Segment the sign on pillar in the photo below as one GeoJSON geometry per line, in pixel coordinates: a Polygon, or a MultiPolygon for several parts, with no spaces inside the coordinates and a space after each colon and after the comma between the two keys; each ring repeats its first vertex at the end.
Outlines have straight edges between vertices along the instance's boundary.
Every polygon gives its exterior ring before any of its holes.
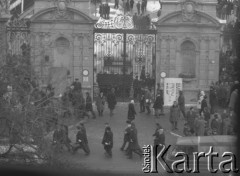
{"type": "Polygon", "coordinates": [[[182,78],[165,78],[164,81],[164,105],[167,106],[172,106],[174,101],[177,101],[179,96],[179,91],[181,91],[183,87],[182,78]]]}

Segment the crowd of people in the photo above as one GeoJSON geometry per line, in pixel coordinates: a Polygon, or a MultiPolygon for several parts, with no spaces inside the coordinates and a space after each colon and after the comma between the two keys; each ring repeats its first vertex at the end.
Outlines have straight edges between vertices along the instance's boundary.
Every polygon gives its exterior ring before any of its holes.
{"type": "Polygon", "coordinates": [[[213,84],[210,88],[209,101],[207,100],[208,98],[203,91],[201,91],[199,101],[199,105],[196,110],[194,107],[190,107],[189,111],[185,115],[184,97],[181,93],[177,102],[179,103],[175,102],[170,111],[170,120],[172,124],[172,129],[175,130],[177,129],[177,124],[181,111],[186,122],[184,126],[184,131],[183,131],[186,136],[193,135],[199,136],[214,135],[231,135],[235,134],[236,128],[235,130],[236,116],[236,106],[239,88],[239,83],[235,81],[235,84],[231,86],[227,84],[226,85],[222,84],[213,84]],[[223,112],[218,112],[217,107],[224,109],[223,112]]]}
{"type": "Polygon", "coordinates": [[[145,15],[141,14],[136,15],[138,14],[136,12],[133,16],[133,23],[135,28],[140,29],[149,29],[151,26],[151,19],[149,14],[145,15]]]}
{"type": "Polygon", "coordinates": [[[230,18],[231,14],[234,14],[237,18],[240,14],[239,15],[240,6],[240,1],[238,0],[218,0],[217,7],[216,6],[217,14],[218,18],[223,19],[229,19],[229,16],[230,18]]]}
{"type": "Polygon", "coordinates": [[[100,17],[104,18],[105,19],[109,19],[110,11],[110,5],[109,7],[108,3],[102,4],[101,2],[99,6],[99,11],[100,17]]]}

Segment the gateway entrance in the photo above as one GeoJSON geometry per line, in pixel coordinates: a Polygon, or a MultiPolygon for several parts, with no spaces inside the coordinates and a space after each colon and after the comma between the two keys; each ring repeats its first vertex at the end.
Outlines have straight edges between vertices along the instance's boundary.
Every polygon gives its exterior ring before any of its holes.
{"type": "Polygon", "coordinates": [[[157,31],[155,30],[153,25],[151,25],[146,29],[141,29],[137,28],[130,16],[118,15],[114,19],[108,20],[101,18],[99,20],[95,25],[94,34],[94,82],[97,87],[99,91],[103,91],[106,95],[111,88],[115,88],[116,95],[119,101],[128,101],[131,96],[131,91],[135,89],[133,89],[133,81],[137,76],[140,81],[141,74],[144,74],[150,78],[150,79],[155,80],[156,52],[156,35],[157,31]]]}

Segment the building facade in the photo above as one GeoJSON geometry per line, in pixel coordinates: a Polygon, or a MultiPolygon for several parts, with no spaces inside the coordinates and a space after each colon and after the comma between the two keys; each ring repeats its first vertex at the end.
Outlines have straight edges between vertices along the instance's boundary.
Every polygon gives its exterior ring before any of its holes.
{"type": "Polygon", "coordinates": [[[218,81],[219,73],[219,64],[220,42],[221,26],[216,16],[216,0],[178,0],[172,1],[164,0],[162,3],[162,12],[160,18],[156,24],[158,32],[157,37],[157,82],[161,82],[161,73],[164,72],[168,78],[183,78],[183,90],[185,93],[186,103],[192,104],[196,103],[199,90],[208,91],[210,83],[218,81]]]}
{"type": "MultiPolygon", "coordinates": [[[[97,21],[90,9],[89,1],[85,0],[35,0],[34,4],[21,14],[21,18],[30,19],[31,23],[30,32],[31,30],[30,40],[32,65],[35,69],[40,85],[52,84],[57,94],[65,91],[66,87],[70,85],[76,77],[82,82],[83,90],[93,92],[94,76],[94,25],[97,21]]],[[[216,16],[216,8],[217,0],[161,0],[162,6],[161,15],[155,24],[157,32],[156,39],[156,63],[152,66],[156,69],[155,74],[156,83],[163,84],[161,76],[164,71],[167,78],[183,78],[183,89],[185,93],[186,103],[196,103],[199,90],[203,90],[208,91],[210,83],[218,81],[219,73],[219,61],[220,45],[221,25],[216,16]]]]}

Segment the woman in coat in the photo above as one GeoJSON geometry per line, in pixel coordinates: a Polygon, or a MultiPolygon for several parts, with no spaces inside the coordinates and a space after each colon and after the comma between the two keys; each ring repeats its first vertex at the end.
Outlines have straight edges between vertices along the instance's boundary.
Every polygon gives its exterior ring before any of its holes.
{"type": "Polygon", "coordinates": [[[130,122],[134,120],[135,118],[136,113],[134,105],[134,100],[131,100],[130,104],[129,102],[128,111],[128,119],[130,122]]]}
{"type": "Polygon", "coordinates": [[[110,126],[106,127],[102,142],[103,145],[106,152],[107,155],[108,153],[109,157],[112,157],[113,139],[113,134],[110,127],[108,127],[110,126]]]}
{"type": "Polygon", "coordinates": [[[96,100],[96,104],[99,115],[99,116],[103,116],[104,107],[105,103],[105,98],[103,94],[103,92],[101,92],[97,98],[96,100]]]}
{"type": "Polygon", "coordinates": [[[154,108],[156,117],[159,117],[160,115],[160,111],[162,108],[163,104],[163,100],[160,94],[161,93],[158,93],[155,101],[153,107],[154,108]]]}
{"type": "Polygon", "coordinates": [[[178,106],[176,101],[174,101],[174,103],[172,107],[170,109],[170,120],[169,118],[171,125],[172,123],[172,130],[178,130],[177,126],[179,117],[180,117],[180,110],[178,106]]]}

